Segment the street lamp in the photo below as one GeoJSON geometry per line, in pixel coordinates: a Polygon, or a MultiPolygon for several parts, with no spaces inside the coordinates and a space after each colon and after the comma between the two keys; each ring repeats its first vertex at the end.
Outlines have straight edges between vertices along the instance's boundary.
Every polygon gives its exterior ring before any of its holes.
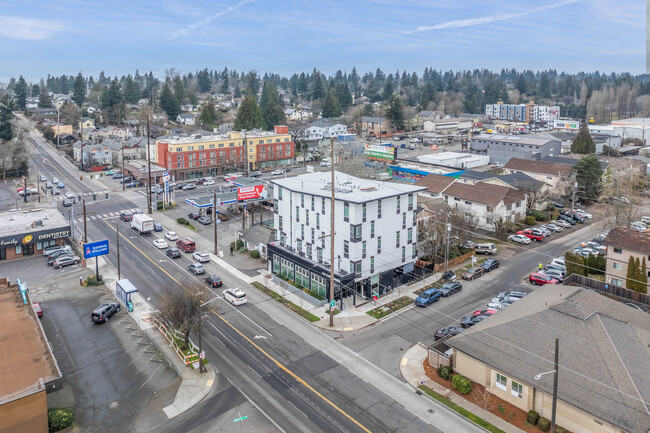
{"type": "Polygon", "coordinates": [[[556,336],[555,341],[555,354],[554,365],[555,369],[551,371],[540,373],[534,376],[534,380],[540,380],[541,377],[547,374],[553,373],[554,375],[552,404],[551,425],[550,432],[555,433],[556,419],[557,397],[558,375],[559,348],[559,340],[556,336]]]}

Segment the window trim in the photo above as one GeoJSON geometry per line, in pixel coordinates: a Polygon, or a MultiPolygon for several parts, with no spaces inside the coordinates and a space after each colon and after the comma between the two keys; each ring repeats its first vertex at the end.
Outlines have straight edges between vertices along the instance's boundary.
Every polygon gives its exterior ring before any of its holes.
{"type": "Polygon", "coordinates": [[[495,386],[500,389],[504,391],[507,391],[507,377],[499,373],[496,373],[496,377],[495,386]],[[502,384],[500,379],[504,379],[502,384]]]}

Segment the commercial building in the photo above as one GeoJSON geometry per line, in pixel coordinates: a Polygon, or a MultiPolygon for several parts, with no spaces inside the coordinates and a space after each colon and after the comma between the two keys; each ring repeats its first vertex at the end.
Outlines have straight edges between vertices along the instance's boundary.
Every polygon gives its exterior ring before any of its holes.
{"type": "MultiPolygon", "coordinates": [[[[596,148],[596,154],[602,154],[604,146],[607,146],[611,148],[618,149],[621,147],[621,137],[604,134],[598,134],[592,133],[591,135],[594,141],[596,148]]],[[[578,132],[571,132],[559,131],[557,132],[551,132],[550,135],[561,141],[562,153],[569,153],[573,142],[578,132]]]]}
{"type": "Polygon", "coordinates": [[[408,274],[413,271],[416,257],[417,224],[416,220],[417,194],[423,187],[362,179],[339,172],[335,172],[335,221],[334,264],[330,263],[332,247],[330,234],[332,182],[330,172],[316,172],[283,179],[272,180],[274,187],[274,215],[275,241],[268,246],[268,260],[269,270],[298,284],[321,298],[329,298],[330,270],[334,265],[335,281],[334,293],[343,292],[344,296],[353,294],[370,298],[373,291],[382,294],[405,282],[408,274]]]}
{"type": "Polygon", "coordinates": [[[393,132],[390,122],[386,117],[380,117],[364,116],[361,118],[362,122],[362,131],[365,135],[376,136],[385,135],[393,132]]]}
{"type": "Polygon", "coordinates": [[[631,256],[642,264],[645,258],[646,265],[650,265],[648,261],[650,257],[650,232],[641,232],[633,231],[627,228],[618,227],[610,230],[604,242],[607,247],[606,266],[606,282],[618,287],[626,287],[628,265],[631,256]]]}
{"type": "Polygon", "coordinates": [[[627,119],[612,121],[610,125],[589,125],[588,127],[591,134],[602,134],[620,137],[624,141],[627,139],[634,138],[642,140],[644,146],[648,145],[646,139],[650,138],[650,118],[631,118],[627,119]]]}
{"type": "Polygon", "coordinates": [[[215,176],[235,171],[258,170],[285,166],[291,164],[294,157],[294,144],[286,126],[275,126],[273,131],[231,131],[223,134],[204,131],[198,131],[188,136],[172,135],[161,137],[156,141],[157,150],[156,155],[157,163],[170,171],[174,180],[194,179],[206,176],[215,176]]]}
{"type": "Polygon", "coordinates": [[[2,321],[0,328],[0,433],[27,432],[48,433],[48,410],[46,394],[57,390],[62,387],[61,381],[62,375],[43,329],[30,301],[27,292],[16,285],[10,285],[6,278],[0,278],[0,317],[2,321]]]}
{"type": "Polygon", "coordinates": [[[560,110],[559,106],[540,106],[531,101],[526,104],[503,104],[501,101],[496,104],[486,104],[485,109],[485,114],[493,119],[500,119],[523,122],[528,124],[536,122],[552,122],[560,119],[560,110]]]}
{"type": "Polygon", "coordinates": [[[455,372],[486,388],[488,392],[524,411],[534,410],[546,419],[551,419],[553,404],[555,339],[559,338],[556,424],[574,433],[647,433],[650,429],[650,416],[648,406],[650,399],[650,377],[647,366],[650,343],[650,322],[648,314],[587,289],[558,285],[547,285],[542,289],[535,290],[505,309],[446,341],[446,345],[452,347],[451,363],[455,372]]]}
{"type": "Polygon", "coordinates": [[[71,226],[57,208],[44,208],[21,212],[6,212],[0,213],[0,261],[13,259],[40,253],[47,247],[56,244],[63,245],[63,240],[71,236],[71,226]]]}
{"type": "Polygon", "coordinates": [[[490,156],[490,163],[507,163],[510,158],[516,158],[532,160],[539,160],[547,156],[560,156],[562,148],[560,140],[550,136],[532,136],[489,134],[482,134],[472,137],[470,152],[473,154],[485,155],[490,156]]]}
{"type": "Polygon", "coordinates": [[[455,168],[462,169],[474,168],[490,164],[490,157],[485,155],[461,153],[457,152],[446,152],[434,153],[426,155],[417,156],[418,162],[429,164],[455,168]]]}

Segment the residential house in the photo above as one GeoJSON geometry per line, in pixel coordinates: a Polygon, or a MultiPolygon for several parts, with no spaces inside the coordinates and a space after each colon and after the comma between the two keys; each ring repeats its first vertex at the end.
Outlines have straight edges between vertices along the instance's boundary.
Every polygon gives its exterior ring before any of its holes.
{"type": "Polygon", "coordinates": [[[426,191],[419,194],[432,197],[442,197],[449,206],[477,227],[489,231],[495,231],[495,222],[506,221],[514,222],[524,218],[526,214],[526,197],[523,192],[509,187],[482,182],[471,184],[467,184],[452,177],[430,174],[418,181],[416,185],[427,187],[426,191]]]}
{"type": "Polygon", "coordinates": [[[135,132],[133,128],[129,127],[106,126],[102,128],[98,128],[96,132],[94,133],[94,137],[107,139],[108,138],[116,138],[125,139],[129,138],[133,136],[135,132]]]}
{"type": "Polygon", "coordinates": [[[186,105],[181,105],[180,110],[186,112],[192,112],[197,110],[197,107],[191,104],[184,104],[186,105]]]}
{"type": "Polygon", "coordinates": [[[269,243],[273,243],[275,240],[275,236],[273,230],[263,225],[255,225],[246,229],[242,232],[236,232],[236,239],[243,242],[245,248],[251,251],[256,250],[260,253],[260,258],[265,259],[267,258],[267,248],[269,243]]]}
{"type": "Polygon", "coordinates": [[[287,119],[287,121],[297,121],[302,120],[303,116],[302,115],[302,110],[292,108],[288,108],[284,110],[284,113],[287,119]]]}
{"type": "Polygon", "coordinates": [[[341,134],[347,134],[347,126],[327,119],[321,119],[310,124],[305,131],[305,141],[320,141],[325,139],[336,138],[341,134]]]}
{"type": "Polygon", "coordinates": [[[486,388],[491,394],[526,412],[533,410],[546,419],[552,419],[554,385],[554,375],[558,373],[556,392],[556,424],[574,433],[647,433],[650,429],[650,375],[647,368],[650,343],[650,322],[648,314],[587,289],[560,285],[547,285],[542,289],[534,290],[522,299],[505,309],[444,342],[445,348],[452,347],[451,364],[455,372],[486,388]],[[554,368],[554,352],[558,357],[558,372],[554,368]],[[556,354],[556,337],[560,343],[556,354]]]}
{"type": "Polygon", "coordinates": [[[384,117],[376,117],[364,116],[361,118],[362,122],[362,131],[365,135],[376,136],[389,134],[394,132],[389,120],[384,117]]]}
{"type": "Polygon", "coordinates": [[[535,161],[516,158],[512,158],[503,166],[504,171],[508,174],[519,172],[526,174],[538,181],[543,182],[547,185],[547,189],[553,199],[560,199],[569,195],[572,191],[573,167],[569,165],[540,161],[535,161]]]}
{"type": "MultiPolygon", "coordinates": [[[[560,164],[569,165],[573,168],[581,158],[574,158],[558,156],[548,156],[541,159],[541,161],[560,164]]],[[[601,170],[605,171],[609,165],[609,163],[605,161],[600,161],[601,170]]]]}
{"type": "Polygon", "coordinates": [[[82,150],[81,142],[82,141],[78,140],[73,144],[73,155],[76,163],[81,164],[82,158],[82,152],[83,150],[83,165],[85,169],[95,166],[112,166],[112,153],[110,148],[106,145],[89,140],[84,140],[84,145],[82,150]]]}
{"type": "Polygon", "coordinates": [[[641,265],[645,259],[646,266],[650,268],[650,232],[637,232],[627,228],[620,227],[610,230],[603,243],[607,246],[606,267],[606,281],[615,286],[626,287],[628,266],[630,258],[638,259],[641,265]]]}
{"type": "Polygon", "coordinates": [[[95,127],[95,121],[93,118],[85,116],[81,118],[80,123],[80,128],[83,128],[85,131],[88,127],[94,129],[95,127]]]}
{"type": "Polygon", "coordinates": [[[323,298],[329,298],[331,252],[334,248],[335,297],[340,291],[345,296],[352,294],[368,298],[375,292],[382,294],[406,282],[406,275],[413,271],[417,257],[417,193],[425,189],[423,187],[357,178],[340,172],[335,172],[335,219],[332,214],[332,178],[328,172],[315,172],[288,178],[273,179],[276,240],[268,246],[269,269],[323,298]],[[331,230],[330,222],[334,218],[336,237],[333,247],[329,235],[331,230]]]}
{"type": "Polygon", "coordinates": [[[99,108],[92,106],[88,106],[86,109],[89,114],[93,114],[100,111],[99,108]]]}
{"type": "Polygon", "coordinates": [[[54,108],[59,109],[66,103],[74,103],[70,97],[68,96],[60,96],[55,99],[53,103],[54,108]]]}
{"type": "Polygon", "coordinates": [[[481,134],[473,136],[471,141],[470,152],[474,154],[489,155],[491,163],[507,163],[510,158],[516,158],[532,160],[539,160],[547,156],[561,156],[561,140],[552,137],[491,134],[481,134]]]}
{"type": "Polygon", "coordinates": [[[195,126],[196,119],[196,115],[187,113],[183,113],[178,115],[177,114],[176,122],[180,124],[186,126],[195,126]]]}
{"type": "Polygon", "coordinates": [[[114,138],[102,140],[102,144],[108,147],[111,151],[113,165],[120,167],[122,164],[122,157],[126,161],[136,160],[146,158],[146,151],[147,141],[146,137],[131,137],[127,140],[114,138]]]}

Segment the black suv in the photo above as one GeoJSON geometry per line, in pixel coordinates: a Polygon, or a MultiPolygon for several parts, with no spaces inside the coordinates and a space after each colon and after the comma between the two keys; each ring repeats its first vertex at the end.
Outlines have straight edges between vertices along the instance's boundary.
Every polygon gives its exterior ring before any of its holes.
{"type": "Polygon", "coordinates": [[[462,284],[459,282],[451,282],[443,285],[439,289],[441,296],[446,297],[450,295],[461,291],[462,289],[462,284]]]}
{"type": "Polygon", "coordinates": [[[129,211],[122,211],[124,212],[120,212],[120,214],[119,218],[124,221],[127,222],[132,221],[133,217],[133,214],[129,211]]]}
{"type": "Polygon", "coordinates": [[[496,269],[498,268],[500,264],[498,260],[496,259],[487,259],[487,260],[483,262],[481,266],[486,272],[490,272],[491,270],[496,269]]]}
{"type": "Polygon", "coordinates": [[[103,323],[107,322],[112,315],[120,311],[120,307],[119,303],[115,302],[110,303],[101,305],[94,310],[91,315],[91,320],[95,323],[103,323]]]}
{"type": "Polygon", "coordinates": [[[205,279],[208,284],[211,288],[220,287],[224,284],[221,278],[216,275],[211,275],[205,278],[205,279]]]}

